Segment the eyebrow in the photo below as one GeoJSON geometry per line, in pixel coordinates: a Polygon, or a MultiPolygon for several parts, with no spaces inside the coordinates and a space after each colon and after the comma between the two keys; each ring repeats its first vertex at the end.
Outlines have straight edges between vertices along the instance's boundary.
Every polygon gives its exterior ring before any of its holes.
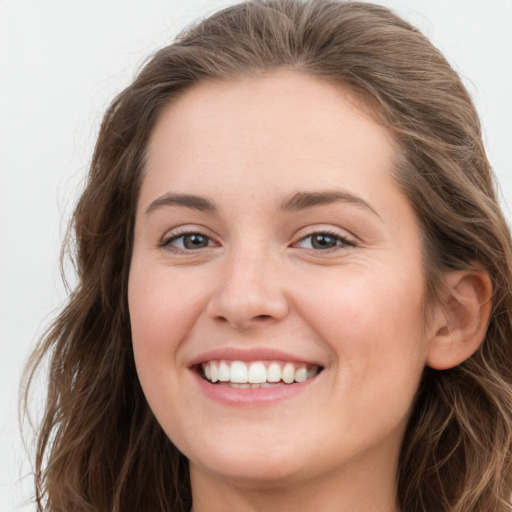
{"type": "Polygon", "coordinates": [[[295,193],[283,199],[280,206],[280,211],[299,211],[320,206],[328,205],[339,202],[352,204],[367,209],[379,217],[377,211],[367,202],[363,199],[346,191],[331,190],[326,191],[312,192],[301,192],[295,193]]]}
{"type": "MultiPolygon", "coordinates": [[[[284,198],[281,202],[279,210],[285,212],[290,211],[295,212],[321,206],[328,205],[339,202],[352,204],[367,209],[379,217],[378,213],[363,199],[348,192],[336,190],[326,190],[328,191],[310,192],[298,192],[284,198]]],[[[191,194],[178,194],[169,192],[155,199],[147,208],[145,212],[146,215],[164,206],[179,206],[203,212],[216,213],[218,209],[212,201],[204,197],[191,194]]]]}
{"type": "Polygon", "coordinates": [[[210,212],[212,213],[217,211],[215,204],[210,200],[203,197],[189,194],[166,193],[153,201],[147,208],[145,212],[146,215],[164,206],[179,206],[204,212],[210,212]]]}

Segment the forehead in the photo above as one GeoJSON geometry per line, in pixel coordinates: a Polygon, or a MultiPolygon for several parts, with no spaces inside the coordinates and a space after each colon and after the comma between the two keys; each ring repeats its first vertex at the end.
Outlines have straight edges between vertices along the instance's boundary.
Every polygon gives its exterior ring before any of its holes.
{"type": "Polygon", "coordinates": [[[356,106],[354,99],[345,89],[332,83],[292,71],[279,71],[268,74],[232,81],[210,81],[194,86],[163,111],[153,131],[148,149],[146,172],[141,197],[154,195],[171,186],[195,192],[203,184],[206,188],[217,182],[226,186],[256,189],[263,181],[270,190],[288,189],[292,186],[323,189],[337,186],[350,189],[357,186],[363,194],[381,186],[376,176],[391,181],[396,148],[394,140],[389,131],[356,106]]]}

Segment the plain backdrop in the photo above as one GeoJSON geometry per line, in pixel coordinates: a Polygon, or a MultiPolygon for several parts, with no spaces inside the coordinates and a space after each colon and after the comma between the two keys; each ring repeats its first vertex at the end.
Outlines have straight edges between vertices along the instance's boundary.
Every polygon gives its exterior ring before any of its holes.
{"type": "MultiPolygon", "coordinates": [[[[102,114],[112,97],[131,81],[137,68],[149,54],[170,41],[188,23],[234,2],[214,0],[0,0],[0,512],[36,510],[30,499],[32,485],[31,468],[21,438],[17,410],[19,383],[23,366],[38,337],[67,297],[59,276],[59,254],[62,237],[73,205],[84,179],[102,114]]],[[[426,33],[441,50],[463,78],[481,113],[488,153],[501,185],[502,201],[507,217],[511,218],[510,208],[505,204],[512,201],[512,180],[510,152],[512,148],[512,0],[393,0],[376,2],[391,7],[426,33]]],[[[42,398],[45,386],[41,381],[40,388],[42,398]]]]}

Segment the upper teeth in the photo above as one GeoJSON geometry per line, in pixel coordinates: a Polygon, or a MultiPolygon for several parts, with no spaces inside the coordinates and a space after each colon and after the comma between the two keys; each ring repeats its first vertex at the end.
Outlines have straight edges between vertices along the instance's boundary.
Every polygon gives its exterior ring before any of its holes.
{"type": "Polygon", "coordinates": [[[288,384],[295,382],[302,382],[315,376],[318,373],[319,367],[302,364],[296,364],[291,362],[281,363],[276,361],[272,362],[267,362],[257,361],[248,363],[241,361],[231,361],[221,360],[203,363],[202,367],[206,379],[212,382],[229,382],[241,384],[247,383],[256,384],[268,382],[271,383],[277,383],[281,381],[288,384]]]}

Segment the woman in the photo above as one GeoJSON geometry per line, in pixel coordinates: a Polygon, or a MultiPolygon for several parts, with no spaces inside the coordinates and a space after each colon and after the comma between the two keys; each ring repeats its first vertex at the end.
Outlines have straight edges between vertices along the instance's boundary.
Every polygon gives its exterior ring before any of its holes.
{"type": "Polygon", "coordinates": [[[39,437],[37,461],[37,500],[49,510],[183,510],[464,511],[511,510],[511,288],[511,240],[496,198],[475,109],[454,70],[420,33],[384,8],[365,3],[279,0],[239,4],[216,14],[183,33],[174,44],[159,51],[108,110],[101,129],[87,185],[73,216],[79,285],[39,348],[36,361],[51,353],[51,369],[46,413],[39,437]]]}

